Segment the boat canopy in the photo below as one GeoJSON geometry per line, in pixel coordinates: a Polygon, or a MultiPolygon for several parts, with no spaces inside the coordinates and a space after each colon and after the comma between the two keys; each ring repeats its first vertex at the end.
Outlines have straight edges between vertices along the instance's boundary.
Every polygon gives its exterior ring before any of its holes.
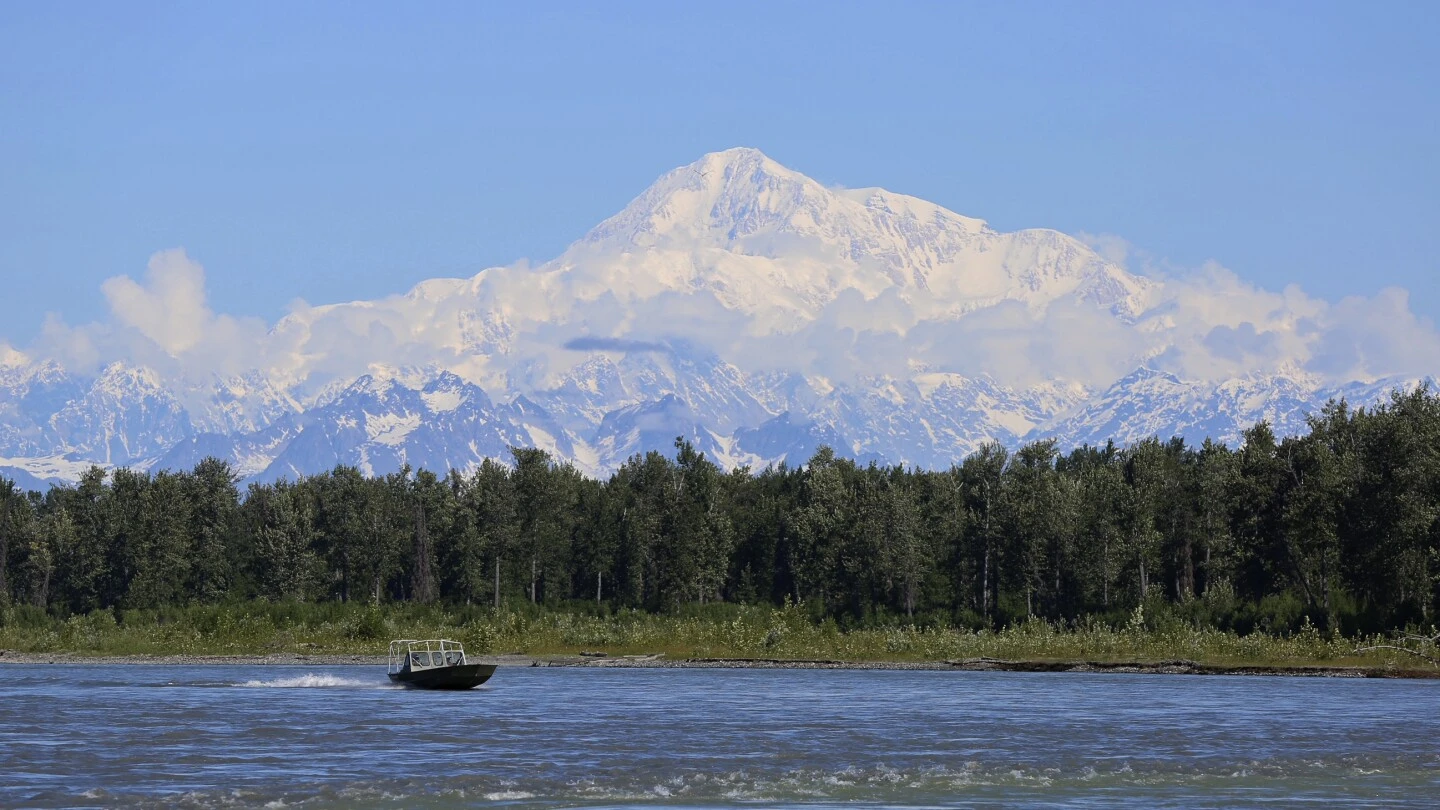
{"type": "Polygon", "coordinates": [[[415,671],[439,667],[464,665],[466,661],[463,647],[459,642],[443,639],[415,640],[403,639],[390,642],[389,651],[389,673],[397,673],[405,671],[415,671]]]}

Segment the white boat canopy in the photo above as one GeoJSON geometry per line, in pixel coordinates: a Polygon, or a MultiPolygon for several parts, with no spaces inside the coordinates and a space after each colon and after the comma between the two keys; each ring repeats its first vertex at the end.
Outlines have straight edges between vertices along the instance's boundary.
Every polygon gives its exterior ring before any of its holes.
{"type": "Polygon", "coordinates": [[[466,661],[463,645],[453,640],[441,639],[417,640],[403,639],[390,642],[388,673],[398,673],[404,671],[415,671],[439,667],[464,665],[466,661]]]}

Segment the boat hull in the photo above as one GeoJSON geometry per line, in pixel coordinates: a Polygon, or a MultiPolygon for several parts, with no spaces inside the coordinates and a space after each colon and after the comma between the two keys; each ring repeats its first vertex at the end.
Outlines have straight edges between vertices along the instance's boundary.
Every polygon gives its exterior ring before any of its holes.
{"type": "Polygon", "coordinates": [[[473,688],[486,682],[494,673],[496,666],[492,664],[466,664],[411,671],[405,671],[388,674],[391,681],[413,688],[445,690],[464,690],[473,688]]]}

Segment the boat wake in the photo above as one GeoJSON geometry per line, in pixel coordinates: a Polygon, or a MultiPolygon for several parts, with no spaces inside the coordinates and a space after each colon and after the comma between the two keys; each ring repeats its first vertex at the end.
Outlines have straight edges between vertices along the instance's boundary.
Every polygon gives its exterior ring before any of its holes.
{"type": "Polygon", "coordinates": [[[247,688],[394,688],[389,683],[322,674],[306,674],[301,676],[266,680],[250,680],[236,685],[247,688]]]}

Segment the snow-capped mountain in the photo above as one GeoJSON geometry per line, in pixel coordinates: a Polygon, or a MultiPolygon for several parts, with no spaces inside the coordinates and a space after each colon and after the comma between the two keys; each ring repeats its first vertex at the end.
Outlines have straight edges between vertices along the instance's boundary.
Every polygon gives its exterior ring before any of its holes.
{"type": "Polygon", "coordinates": [[[1423,384],[1436,388],[1435,378],[1394,377],[1374,382],[1328,386],[1316,377],[1302,373],[1282,374],[1256,374],[1215,382],[1188,381],[1162,371],[1141,367],[1064,417],[1044,427],[1038,435],[1057,439],[1061,446],[1102,445],[1108,438],[1182,435],[1192,439],[1207,437],[1233,445],[1239,443],[1243,430],[1264,419],[1278,436],[1305,434],[1307,418],[1333,399],[1368,406],[1385,401],[1393,390],[1410,391],[1423,384]]]}
{"type": "Polygon", "coordinates": [[[191,434],[193,429],[189,416],[176,397],[153,370],[115,363],[105,368],[82,396],[71,400],[47,421],[57,445],[80,457],[110,464],[122,463],[154,456],[191,434]]]}
{"type": "Polygon", "coordinates": [[[1260,345],[1309,345],[1293,317],[1255,326],[1234,306],[1195,305],[1163,282],[1129,273],[1075,238],[1050,230],[1003,232],[925,201],[879,189],[830,189],[751,149],[731,149],[670,172],[545,265],[488,268],[470,279],[434,279],[390,299],[298,308],[244,350],[264,363],[243,373],[220,373],[174,354],[165,374],[132,359],[118,359],[85,375],[11,351],[0,358],[0,473],[24,482],[72,480],[90,464],[186,469],[208,455],[228,459],[247,480],[292,478],[347,464],[378,475],[403,467],[469,470],[486,458],[508,458],[509,446],[539,446],[595,475],[611,470],[636,453],[669,450],[680,435],[725,466],[804,462],[822,444],[857,459],[946,467],[989,440],[1010,444],[1051,436],[1066,445],[1173,435],[1234,441],[1253,422],[1267,418],[1281,434],[1304,431],[1304,416],[1335,396],[1366,405],[1420,381],[1414,376],[1335,380],[1294,361],[1225,372],[1213,357],[1202,375],[1185,374],[1182,360],[1217,346],[1235,369],[1260,345]]]}
{"type": "Polygon", "coordinates": [[[577,270],[626,286],[622,274],[642,273],[676,291],[708,291],[729,308],[764,318],[813,320],[823,307],[847,291],[859,291],[867,300],[891,290],[921,311],[923,319],[957,315],[1010,298],[1038,308],[1066,295],[1132,318],[1141,310],[1150,283],[1109,264],[1080,242],[1053,231],[995,232],[982,220],[961,216],[925,201],[879,189],[833,190],[778,164],[754,149],[734,149],[710,155],[665,175],[621,212],[592,230],[555,265],[562,270],[577,270]],[[628,259],[584,267],[589,256],[617,251],[628,259]]]}
{"type": "Polygon", "coordinates": [[[70,402],[80,399],[85,394],[85,388],[56,363],[47,361],[31,364],[0,367],[0,455],[20,457],[49,455],[55,446],[55,438],[49,430],[49,418],[65,408],[70,402]]]}

